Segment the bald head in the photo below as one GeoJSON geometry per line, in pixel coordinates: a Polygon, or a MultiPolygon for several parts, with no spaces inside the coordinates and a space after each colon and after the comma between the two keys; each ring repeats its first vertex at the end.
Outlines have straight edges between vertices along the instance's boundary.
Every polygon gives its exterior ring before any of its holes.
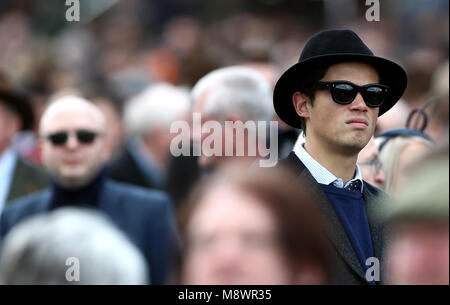
{"type": "Polygon", "coordinates": [[[76,96],[64,96],[53,100],[42,115],[39,128],[39,132],[42,136],[49,128],[52,129],[54,122],[58,120],[59,117],[72,116],[75,114],[82,114],[77,119],[83,118],[88,124],[96,127],[100,131],[104,132],[105,128],[105,117],[99,108],[94,104],[83,98],[76,96]]]}
{"type": "Polygon", "coordinates": [[[105,119],[99,108],[90,102],[82,98],[75,96],[65,96],[57,99],[52,102],[45,111],[41,119],[39,130],[41,141],[42,160],[44,165],[48,170],[56,182],[67,188],[74,189],[82,187],[86,185],[95,178],[108,159],[108,151],[105,147],[104,135],[106,127],[105,123],[105,119]]]}

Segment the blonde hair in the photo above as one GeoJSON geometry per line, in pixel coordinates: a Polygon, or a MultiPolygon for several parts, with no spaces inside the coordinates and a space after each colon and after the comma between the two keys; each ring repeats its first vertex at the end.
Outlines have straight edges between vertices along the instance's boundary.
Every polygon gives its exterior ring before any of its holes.
{"type": "MultiPolygon", "coordinates": [[[[400,155],[405,148],[410,145],[415,143],[422,144],[427,147],[431,149],[433,144],[433,143],[428,140],[419,136],[397,136],[386,143],[382,148],[379,154],[379,158],[382,164],[383,171],[385,176],[385,182],[382,188],[388,193],[392,195],[395,190],[395,185],[394,183],[400,173],[398,167],[400,159],[400,155]]],[[[383,138],[377,138],[376,141],[377,146],[385,139],[383,138]]]]}

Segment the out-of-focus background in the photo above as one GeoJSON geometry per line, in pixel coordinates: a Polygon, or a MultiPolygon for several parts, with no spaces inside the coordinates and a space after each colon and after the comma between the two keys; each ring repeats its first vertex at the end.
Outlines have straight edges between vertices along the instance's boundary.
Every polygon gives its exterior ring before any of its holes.
{"type": "MultiPolygon", "coordinates": [[[[441,145],[445,160],[436,166],[442,177],[433,173],[425,177],[431,186],[420,194],[426,197],[413,196],[420,208],[405,208],[408,212],[417,210],[413,216],[428,215],[421,210],[431,211],[432,225],[437,217],[444,215],[444,230],[425,227],[423,240],[436,241],[429,257],[436,253],[448,264],[448,137],[449,107],[449,0],[386,0],[372,1],[348,0],[79,0],[80,20],[69,22],[65,16],[72,7],[62,0],[0,0],[0,94],[3,89],[3,77],[13,84],[4,88],[28,96],[34,116],[31,128],[20,132],[18,127],[8,128],[8,122],[17,122],[19,114],[0,103],[0,211],[9,201],[49,186],[48,176],[43,169],[41,152],[38,148],[38,129],[42,112],[50,102],[66,94],[81,96],[96,104],[105,116],[107,125],[105,146],[109,154],[109,178],[147,188],[167,191],[177,207],[186,200],[194,181],[208,170],[200,169],[197,159],[179,158],[169,154],[170,139],[169,128],[173,121],[183,119],[189,123],[196,106],[189,92],[201,77],[218,68],[236,65],[250,67],[264,77],[273,88],[283,72],[297,62],[304,45],[313,34],[326,29],[350,29],[356,32],[376,55],[395,61],[404,67],[408,75],[408,87],[401,99],[390,111],[378,119],[375,137],[358,160],[365,180],[392,194],[408,176],[407,167],[414,167],[420,158],[441,145]],[[36,165],[35,185],[16,183],[21,189],[14,189],[15,161],[13,154],[36,165]],[[379,3],[379,21],[368,21],[367,16],[374,4],[379,3]],[[437,209],[427,206],[430,197],[436,197],[437,209]],[[419,118],[413,116],[407,127],[408,116],[418,108],[419,118]],[[447,198],[436,196],[442,189],[447,192],[447,198]],[[440,184],[431,184],[434,176],[440,184]]],[[[285,157],[296,143],[299,133],[279,120],[279,158],[285,157]]],[[[405,254],[418,253],[424,243],[418,239],[416,251],[407,251],[399,246],[392,256],[393,266],[404,266],[405,254]]],[[[429,282],[400,276],[393,283],[448,283],[448,271],[443,278],[432,276],[429,282]]],[[[424,262],[435,262],[436,270],[442,270],[440,260],[423,258],[424,262]]],[[[432,269],[419,261],[411,259],[411,266],[423,266],[425,271],[432,269]]],[[[240,193],[235,202],[246,202],[247,198],[240,193]]],[[[407,231],[406,238],[417,236],[416,231],[407,231]]],[[[228,196],[218,192],[214,198],[224,198],[228,196]]],[[[224,215],[221,210],[216,216],[222,221],[224,215]]],[[[231,216],[241,215],[234,210],[229,212],[231,216]]],[[[322,282],[320,276],[311,283],[322,282]]],[[[265,246],[273,246],[267,238],[265,246]]],[[[146,282],[139,277],[135,282],[146,282]]],[[[242,217],[245,225],[248,218],[242,217]]]]}
{"type": "Polygon", "coordinates": [[[55,0],[32,1],[22,0],[3,0],[0,4],[0,69],[34,96],[36,112],[52,93],[63,88],[77,88],[85,94],[107,95],[120,105],[151,83],[162,81],[190,87],[202,76],[213,69],[222,66],[245,63],[259,64],[269,78],[274,82],[282,72],[298,60],[303,44],[314,32],[328,28],[349,28],[355,30],[376,54],[396,60],[406,68],[409,78],[409,86],[403,98],[406,105],[414,108],[422,106],[426,101],[430,89],[433,72],[448,59],[448,10],[449,2],[445,0],[412,0],[380,1],[380,21],[367,22],[365,13],[370,7],[365,1],[351,0],[255,0],[251,1],[233,0],[228,1],[212,0],[156,0],[150,1],[126,0],[80,0],[80,22],[67,22],[65,1],[55,0]]]}

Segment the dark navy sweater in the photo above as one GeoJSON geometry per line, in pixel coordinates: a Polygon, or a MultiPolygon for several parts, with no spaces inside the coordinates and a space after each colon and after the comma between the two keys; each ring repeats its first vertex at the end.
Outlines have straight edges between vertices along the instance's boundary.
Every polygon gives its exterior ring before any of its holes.
{"type": "Polygon", "coordinates": [[[329,185],[320,184],[328,199],[332,205],[334,210],[339,218],[354,249],[364,270],[368,269],[366,262],[367,258],[374,256],[371,235],[364,201],[362,196],[362,192],[358,191],[350,191],[343,188],[339,188],[329,185]]]}

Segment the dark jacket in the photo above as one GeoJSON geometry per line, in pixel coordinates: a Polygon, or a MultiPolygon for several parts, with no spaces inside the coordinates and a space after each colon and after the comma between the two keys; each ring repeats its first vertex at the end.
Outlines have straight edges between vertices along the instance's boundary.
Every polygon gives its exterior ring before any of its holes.
{"type": "MultiPolygon", "coordinates": [[[[128,185],[106,180],[101,187],[97,207],[100,211],[107,215],[130,239],[141,250],[149,265],[152,284],[164,284],[169,271],[170,264],[176,249],[176,232],[172,204],[168,196],[164,192],[151,191],[128,185]]],[[[52,191],[48,189],[20,199],[5,207],[0,222],[0,233],[2,238],[16,224],[31,216],[51,211],[52,191]]]]}
{"type": "Polygon", "coordinates": [[[8,205],[8,202],[46,188],[50,185],[50,180],[46,171],[18,157],[15,167],[14,172],[6,202],[8,205]]]}
{"type": "MultiPolygon", "coordinates": [[[[334,250],[331,254],[331,258],[333,262],[333,272],[331,282],[333,284],[369,284],[366,280],[365,273],[355,252],[340,220],[322,189],[305,166],[295,154],[291,152],[288,157],[279,161],[279,166],[286,167],[293,171],[301,179],[301,183],[306,183],[313,194],[325,219],[326,223],[328,236],[334,250]]],[[[387,194],[364,181],[363,194],[363,198],[365,202],[366,208],[372,240],[374,255],[380,262],[381,269],[380,274],[381,280],[383,277],[383,248],[385,244],[383,231],[376,218],[380,200],[384,201],[389,198],[387,194]]]]}
{"type": "MultiPolygon", "coordinates": [[[[153,177],[145,174],[142,168],[139,163],[136,159],[135,155],[136,153],[132,151],[133,149],[132,145],[127,145],[122,155],[115,161],[109,166],[108,174],[111,179],[116,181],[134,185],[150,189],[156,189],[163,190],[165,185],[162,185],[153,177]]],[[[155,175],[157,173],[151,173],[155,175]]]]}

